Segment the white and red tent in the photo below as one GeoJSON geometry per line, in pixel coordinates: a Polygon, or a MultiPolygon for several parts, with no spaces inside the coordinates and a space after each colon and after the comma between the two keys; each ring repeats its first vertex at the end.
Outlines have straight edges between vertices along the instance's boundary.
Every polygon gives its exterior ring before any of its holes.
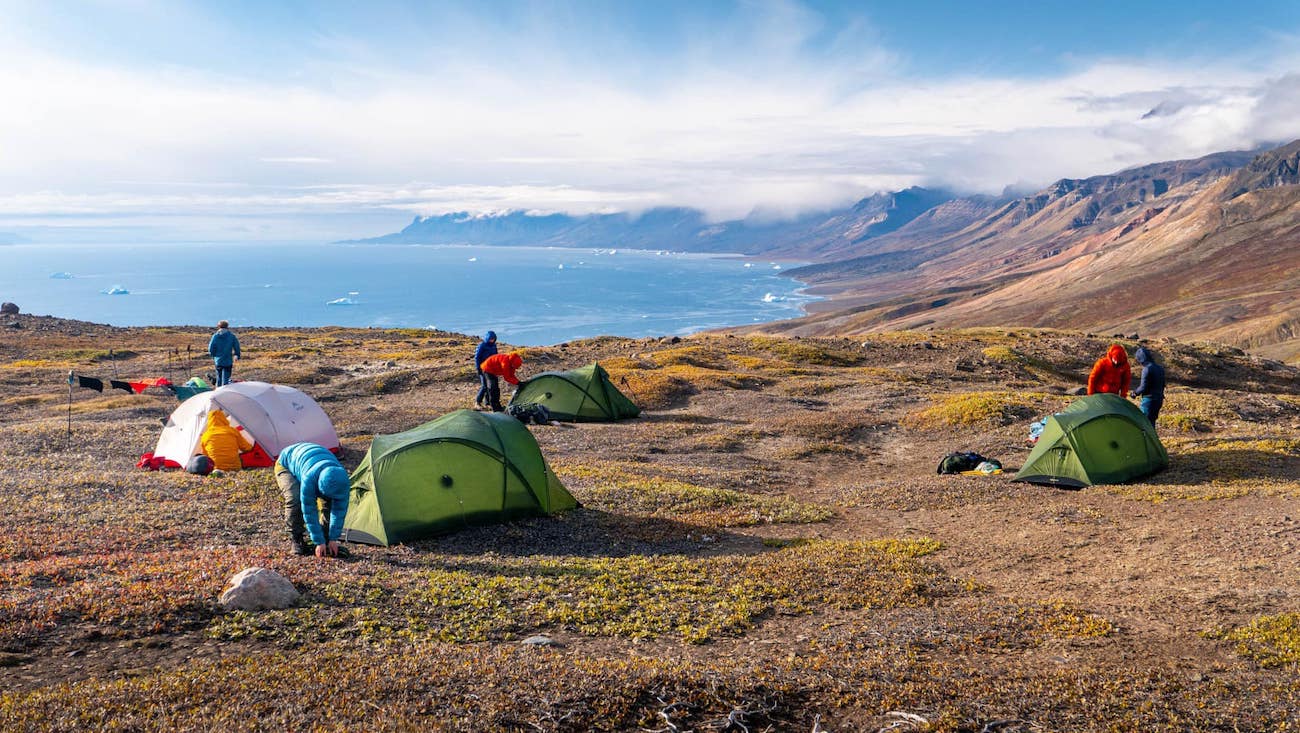
{"type": "Polygon", "coordinates": [[[154,457],[174,461],[184,467],[193,456],[201,452],[200,442],[210,410],[220,409],[227,415],[232,426],[242,428],[247,436],[271,458],[277,457],[286,446],[299,442],[312,442],[337,452],[340,444],[335,428],[321,407],[309,396],[293,387],[251,381],[234,383],[209,391],[200,393],[182,402],[173,412],[167,421],[153,453],[154,457]]]}

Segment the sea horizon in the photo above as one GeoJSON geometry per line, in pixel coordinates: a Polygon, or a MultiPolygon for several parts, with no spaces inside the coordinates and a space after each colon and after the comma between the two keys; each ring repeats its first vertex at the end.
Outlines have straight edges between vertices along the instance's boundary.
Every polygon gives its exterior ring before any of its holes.
{"type": "Polygon", "coordinates": [[[421,328],[473,334],[495,329],[507,343],[535,346],[598,336],[672,336],[803,316],[803,305],[819,298],[802,293],[803,283],[780,274],[790,263],[726,254],[697,254],[666,250],[453,244],[392,244],[299,241],[289,242],[142,243],[138,244],[18,243],[0,249],[0,299],[16,303],[23,312],[125,327],[209,326],[224,318],[233,328],[332,327],[421,328]]]}

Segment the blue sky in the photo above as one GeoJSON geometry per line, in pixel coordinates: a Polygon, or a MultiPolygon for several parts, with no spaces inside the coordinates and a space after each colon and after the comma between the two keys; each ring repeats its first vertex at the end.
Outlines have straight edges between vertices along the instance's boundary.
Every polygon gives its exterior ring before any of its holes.
{"type": "Polygon", "coordinates": [[[841,205],[876,191],[920,184],[989,192],[1111,171],[1131,165],[1300,138],[1300,2],[799,2],[788,0],[721,2],[185,2],[178,0],[107,0],[53,3],[0,0],[0,95],[10,110],[0,117],[0,231],[35,237],[265,238],[280,239],[359,236],[395,230],[416,214],[513,208],[582,212],[689,204],[724,219],[756,211],[791,214],[841,205]]]}

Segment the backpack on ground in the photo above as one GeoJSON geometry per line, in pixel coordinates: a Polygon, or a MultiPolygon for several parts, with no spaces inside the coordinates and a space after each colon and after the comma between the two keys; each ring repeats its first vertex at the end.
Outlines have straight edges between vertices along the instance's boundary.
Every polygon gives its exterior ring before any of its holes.
{"type": "Polygon", "coordinates": [[[971,452],[954,452],[946,455],[940,462],[937,469],[937,474],[956,474],[974,469],[989,459],[977,453],[971,452]]]}
{"type": "Polygon", "coordinates": [[[506,408],[509,414],[525,424],[545,425],[550,423],[551,417],[549,410],[543,405],[535,403],[512,403],[506,408]]]}

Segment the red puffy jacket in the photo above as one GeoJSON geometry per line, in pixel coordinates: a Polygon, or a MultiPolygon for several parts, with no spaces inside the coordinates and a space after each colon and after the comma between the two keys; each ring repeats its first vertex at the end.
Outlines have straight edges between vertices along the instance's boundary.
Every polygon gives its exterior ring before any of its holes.
{"type": "Polygon", "coordinates": [[[1112,344],[1108,350],[1106,355],[1096,362],[1090,374],[1086,394],[1107,393],[1117,394],[1122,397],[1127,397],[1131,380],[1131,372],[1126,352],[1123,347],[1117,344],[1112,344]]]}
{"type": "Polygon", "coordinates": [[[480,366],[483,371],[489,374],[503,377],[508,384],[518,385],[519,381],[515,374],[516,370],[522,366],[522,357],[517,353],[512,353],[506,354],[496,354],[486,359],[480,366]]]}

